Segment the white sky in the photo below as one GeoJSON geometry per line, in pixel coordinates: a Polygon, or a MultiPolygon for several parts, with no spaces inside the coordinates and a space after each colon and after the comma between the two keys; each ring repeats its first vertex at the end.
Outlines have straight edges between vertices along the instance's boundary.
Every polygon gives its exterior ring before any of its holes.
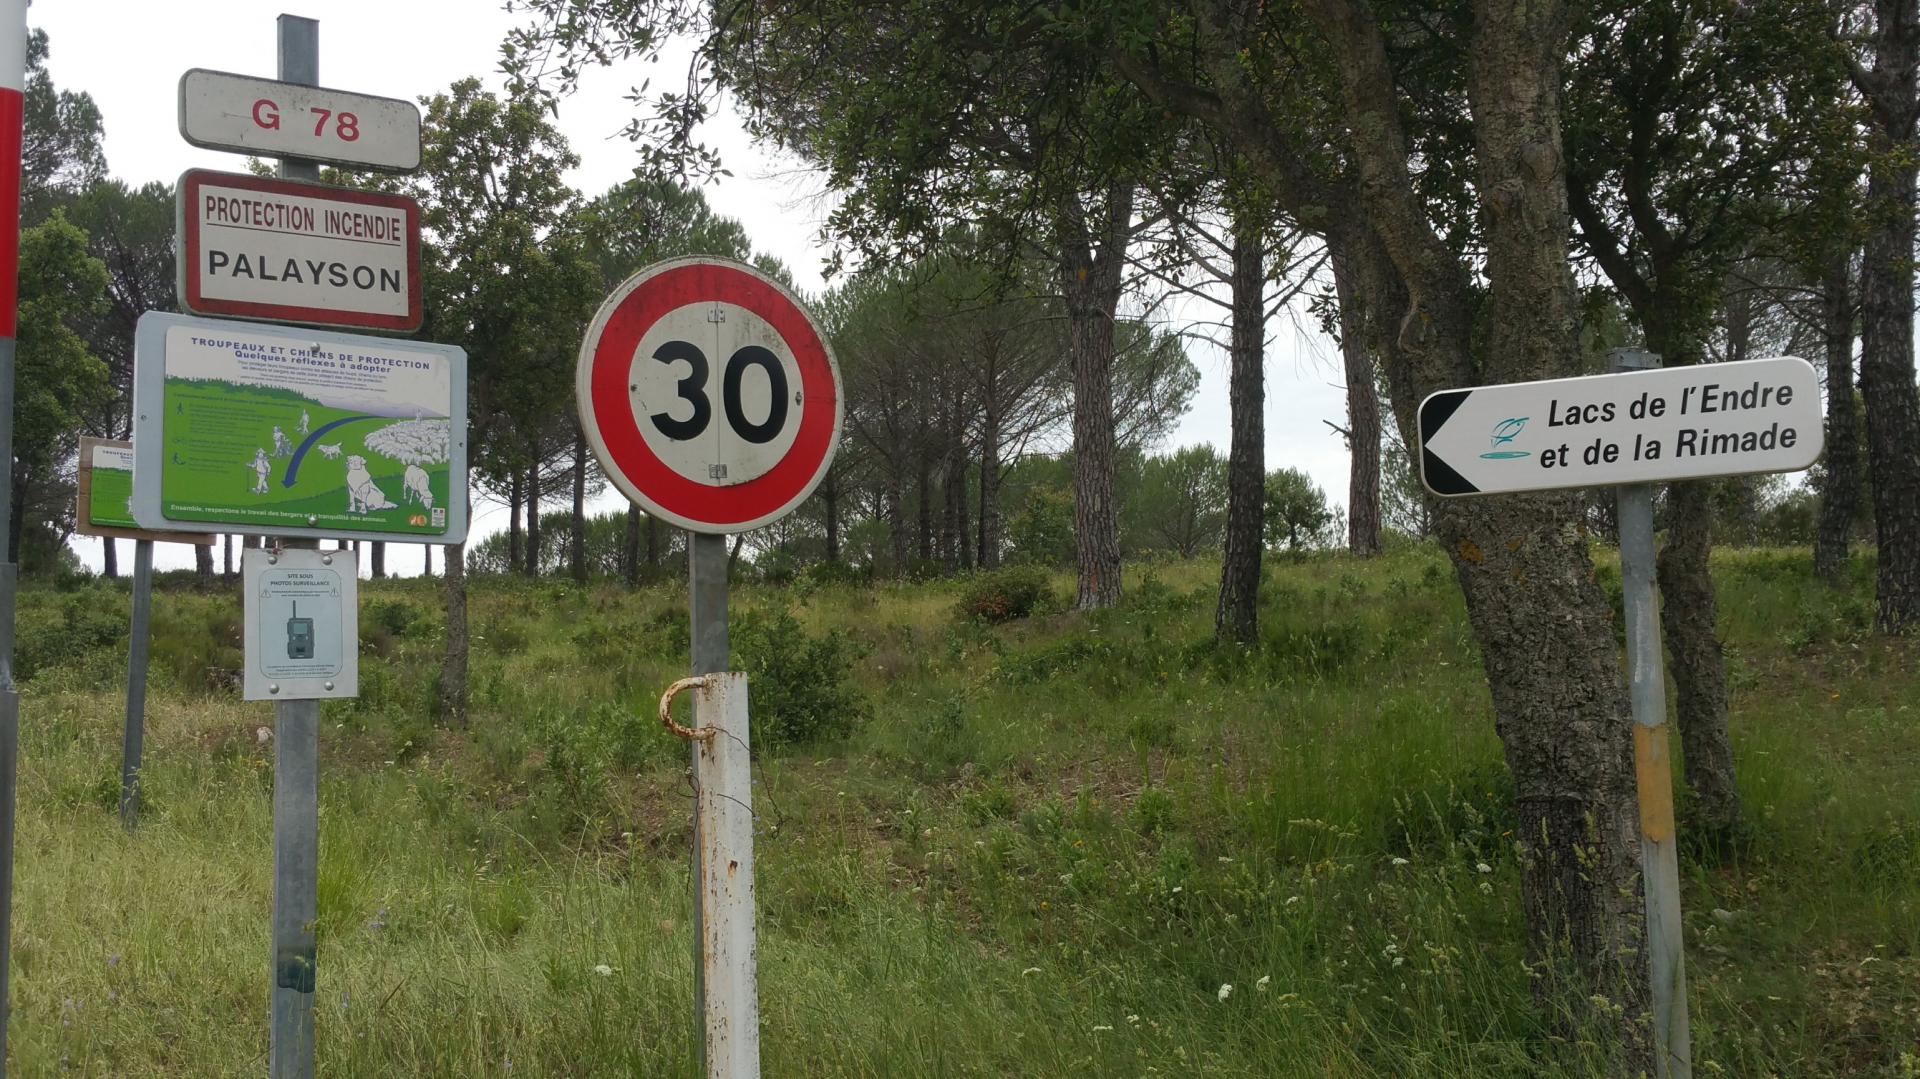
{"type": "MultiPolygon", "coordinates": [[[[173,181],[189,167],[241,170],[244,157],[189,147],[177,132],[177,82],[193,66],[268,77],[275,76],[276,16],[282,12],[320,18],[320,83],[338,89],[408,99],[443,91],[457,79],[476,75],[498,90],[498,43],[518,20],[489,0],[334,0],[325,6],[220,0],[168,3],[151,0],[39,0],[29,11],[30,24],[50,34],[49,70],[59,88],[90,92],[103,114],[111,174],[130,182],[173,181]]],[[[1266,407],[1267,467],[1305,469],[1336,503],[1345,503],[1347,454],[1339,437],[1320,421],[1344,422],[1344,396],[1335,346],[1316,331],[1303,335],[1285,315],[1271,326],[1266,407]]],[[[704,136],[719,146],[732,177],[704,190],[717,212],[741,220],[757,248],[782,258],[805,291],[823,289],[820,269],[829,251],[817,238],[821,215],[818,187],[793,160],[780,161],[752,146],[731,116],[712,122],[704,136]]],[[[650,77],[657,86],[678,77],[685,68],[650,71],[637,61],[623,69],[590,72],[578,93],[563,103],[557,122],[583,161],[571,183],[592,195],[630,176],[635,151],[618,133],[631,111],[624,94],[650,77]]],[[[1203,375],[1192,409],[1170,439],[1174,446],[1208,442],[1225,452],[1229,433],[1225,355],[1202,343],[1188,349],[1203,375]]],[[[481,503],[475,507],[474,540],[505,528],[505,508],[481,503]]],[[[157,545],[156,567],[192,566],[192,554],[185,545],[157,545]]],[[[389,544],[389,572],[418,573],[418,554],[389,544]]],[[[102,560],[99,540],[76,541],[84,562],[98,569],[102,560]]],[[[1190,305],[1175,311],[1210,321],[1220,314],[1190,305]]],[[[608,493],[595,508],[614,508],[620,497],[608,493]]],[[[120,543],[122,567],[130,564],[131,543],[120,543]]]]}

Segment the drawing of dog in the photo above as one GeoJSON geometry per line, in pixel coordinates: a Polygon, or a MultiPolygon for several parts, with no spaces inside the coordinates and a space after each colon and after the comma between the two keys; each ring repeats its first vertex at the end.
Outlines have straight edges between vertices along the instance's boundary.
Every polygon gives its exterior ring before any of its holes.
{"type": "Polygon", "coordinates": [[[349,495],[349,504],[347,512],[363,514],[378,510],[397,508],[374,483],[366,468],[366,459],[358,455],[351,455],[346,458],[346,484],[349,495]]]}
{"type": "Polygon", "coordinates": [[[333,444],[319,444],[315,447],[322,456],[329,459],[337,459],[341,457],[342,447],[340,443],[333,444]]]}
{"type": "Polygon", "coordinates": [[[429,484],[428,474],[416,465],[409,464],[405,469],[403,499],[407,501],[419,501],[424,508],[431,510],[434,500],[429,484]]]}

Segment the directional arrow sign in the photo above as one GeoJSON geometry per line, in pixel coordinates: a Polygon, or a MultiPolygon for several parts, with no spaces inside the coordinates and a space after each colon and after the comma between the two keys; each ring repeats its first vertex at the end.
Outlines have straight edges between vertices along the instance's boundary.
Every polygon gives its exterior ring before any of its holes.
{"type": "Polygon", "coordinates": [[[1422,477],[1428,489],[1444,497],[1519,492],[1802,470],[1818,459],[1823,447],[1822,401],[1815,368],[1799,357],[1776,358],[1443,391],[1428,396],[1419,409],[1422,477]]]}

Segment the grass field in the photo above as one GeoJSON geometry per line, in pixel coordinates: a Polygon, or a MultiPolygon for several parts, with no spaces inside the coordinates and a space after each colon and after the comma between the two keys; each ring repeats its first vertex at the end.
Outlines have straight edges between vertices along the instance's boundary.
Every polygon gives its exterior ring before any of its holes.
{"type": "MultiPolygon", "coordinates": [[[[1369,563],[1333,558],[1270,567],[1258,649],[1211,644],[1214,563],[1132,568],[1125,607],[1093,617],[1055,611],[989,628],[955,618],[964,584],[746,586],[735,591],[736,646],[775,658],[752,692],[825,737],[770,749],[756,765],[764,1059],[768,1076],[1588,1076],[1591,1053],[1555,1037],[1531,1005],[1504,770],[1454,576],[1438,553],[1418,549],[1369,563]],[[807,712],[809,680],[839,659],[859,706],[807,712]]],[[[673,582],[638,590],[478,579],[472,593],[474,715],[470,731],[436,730],[427,719],[443,626],[437,581],[368,583],[362,594],[362,698],[324,709],[318,1023],[320,1073],[337,1077],[690,1075],[689,803],[684,750],[650,718],[660,690],[686,667],[685,589],[673,582]]],[[[270,875],[271,707],[237,701],[219,671],[238,666],[238,594],[174,588],[157,595],[145,818],[134,838],[116,820],[126,591],[97,583],[23,595],[20,640],[24,688],[12,1049],[18,1075],[253,1076],[265,1071],[270,875]]],[[[1920,1077],[1920,644],[1874,638],[1867,567],[1840,593],[1816,585],[1804,550],[1726,553],[1715,563],[1734,694],[1732,725],[1754,840],[1736,859],[1689,849],[1682,863],[1696,1075],[1920,1077]]]]}

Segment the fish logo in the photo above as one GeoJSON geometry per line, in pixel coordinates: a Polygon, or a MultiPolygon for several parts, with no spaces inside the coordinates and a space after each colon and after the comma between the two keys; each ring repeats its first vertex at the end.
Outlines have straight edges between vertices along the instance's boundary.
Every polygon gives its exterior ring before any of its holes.
{"type": "Polygon", "coordinates": [[[1531,456],[1530,452],[1521,450],[1504,450],[1500,448],[1511,443],[1523,432],[1530,417],[1520,417],[1500,420],[1494,427],[1491,436],[1492,450],[1480,455],[1483,459],[1502,460],[1524,458],[1531,456]]]}

